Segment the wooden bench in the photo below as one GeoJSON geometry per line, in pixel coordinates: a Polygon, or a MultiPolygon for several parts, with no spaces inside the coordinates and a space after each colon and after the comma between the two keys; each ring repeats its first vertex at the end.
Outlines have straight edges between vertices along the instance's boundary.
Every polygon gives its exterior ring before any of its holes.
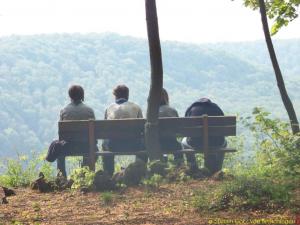
{"type": "MultiPolygon", "coordinates": [[[[95,162],[97,156],[110,155],[128,155],[147,154],[144,148],[141,151],[121,152],[96,151],[96,140],[100,139],[123,138],[144,138],[144,126],[147,120],[143,119],[122,119],[120,120],[92,120],[70,121],[60,121],[58,125],[59,127],[59,139],[71,142],[73,141],[88,142],[89,144],[87,149],[83,149],[82,153],[78,154],[65,154],[65,156],[72,156],[76,155],[88,157],[88,164],[91,170],[95,170],[95,162]]],[[[204,153],[205,158],[209,153],[216,152],[235,152],[236,150],[232,148],[213,148],[209,146],[209,136],[236,136],[236,116],[210,116],[204,115],[204,116],[184,118],[159,118],[159,132],[161,137],[197,137],[203,139],[203,148],[199,149],[187,149],[180,151],[181,153],[196,152],[204,153]]],[[[162,149],[162,153],[169,153],[173,150],[167,149],[162,149]]]]}

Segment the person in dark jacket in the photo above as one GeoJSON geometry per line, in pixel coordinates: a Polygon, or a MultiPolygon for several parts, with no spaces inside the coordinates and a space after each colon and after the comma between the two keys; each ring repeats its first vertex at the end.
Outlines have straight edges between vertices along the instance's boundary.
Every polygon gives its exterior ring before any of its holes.
{"type": "MultiPolygon", "coordinates": [[[[60,121],[73,120],[82,120],[95,119],[95,115],[93,109],[83,103],[84,99],[84,90],[81,86],[77,85],[73,85],[69,88],[68,92],[71,102],[60,111],[60,121]]],[[[89,143],[87,142],[78,142],[74,141],[70,142],[67,142],[63,140],[59,140],[53,141],[49,148],[46,160],[52,162],[57,158],[57,168],[61,171],[64,176],[66,176],[65,165],[65,159],[64,152],[70,152],[75,153],[77,152],[88,151],[89,143]]],[[[87,165],[87,158],[83,157],[83,165],[87,165]]]]}
{"type": "MultiPolygon", "coordinates": [[[[170,106],[169,103],[169,97],[167,92],[163,87],[162,91],[160,104],[159,111],[159,117],[179,117],[177,110],[170,106]]],[[[160,138],[160,140],[161,148],[166,151],[177,151],[182,149],[182,148],[181,144],[177,141],[176,137],[171,137],[169,138],[160,138]]],[[[174,153],[174,161],[178,164],[182,163],[183,161],[183,154],[181,153],[174,153]]]]}
{"type": "MultiPolygon", "coordinates": [[[[202,98],[190,105],[185,113],[185,117],[189,117],[205,115],[212,116],[224,116],[224,114],[220,107],[207,98],[202,98]]],[[[210,155],[209,153],[206,165],[212,174],[222,169],[223,162],[224,158],[224,153],[215,153],[210,155]]],[[[191,147],[196,149],[203,147],[202,138],[188,137],[183,139],[182,143],[185,149],[191,147]]],[[[224,136],[217,136],[215,137],[209,137],[209,146],[216,147],[226,147],[227,143],[224,136]]],[[[195,154],[187,154],[187,160],[191,165],[191,167],[198,168],[196,161],[195,154]]]]}

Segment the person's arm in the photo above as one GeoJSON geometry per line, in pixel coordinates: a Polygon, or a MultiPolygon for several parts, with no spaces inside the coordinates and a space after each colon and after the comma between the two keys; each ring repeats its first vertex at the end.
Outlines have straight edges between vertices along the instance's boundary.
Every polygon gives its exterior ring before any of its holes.
{"type": "Polygon", "coordinates": [[[107,110],[106,108],[104,115],[104,119],[107,120],[107,110]]]}
{"type": "Polygon", "coordinates": [[[91,109],[91,119],[94,119],[95,121],[95,115],[93,109],[91,109]]]}
{"type": "Polygon", "coordinates": [[[222,109],[218,107],[219,113],[221,116],[224,116],[224,112],[221,110],[222,109]]]}
{"type": "Polygon", "coordinates": [[[174,113],[175,117],[179,117],[179,115],[176,109],[174,109],[175,112],[174,113]]]}
{"type": "Polygon", "coordinates": [[[59,121],[63,121],[63,117],[62,113],[63,115],[63,110],[61,110],[60,113],[60,117],[59,121]]]}
{"type": "Polygon", "coordinates": [[[217,104],[213,103],[212,102],[212,107],[215,115],[220,116],[224,116],[224,112],[222,110],[217,104]]]}
{"type": "Polygon", "coordinates": [[[143,116],[141,108],[139,108],[138,111],[137,118],[143,118],[143,116]]]}

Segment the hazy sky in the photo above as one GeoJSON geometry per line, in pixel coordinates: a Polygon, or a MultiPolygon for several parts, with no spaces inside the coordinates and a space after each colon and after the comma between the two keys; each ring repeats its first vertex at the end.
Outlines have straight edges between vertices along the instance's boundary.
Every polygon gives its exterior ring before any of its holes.
{"type": "MultiPolygon", "coordinates": [[[[115,32],[121,34],[146,38],[146,30],[144,0],[0,0],[0,36],[5,36],[13,34],[67,33],[79,32],[82,33],[95,32],[99,33],[104,32],[115,32]]],[[[262,39],[263,35],[261,26],[259,13],[245,8],[242,4],[242,0],[158,0],[157,3],[161,40],[173,40],[198,43],[209,42],[236,41],[241,41],[262,39]]],[[[282,29],[275,38],[300,38],[300,19],[297,19],[286,28],[282,29]]]]}

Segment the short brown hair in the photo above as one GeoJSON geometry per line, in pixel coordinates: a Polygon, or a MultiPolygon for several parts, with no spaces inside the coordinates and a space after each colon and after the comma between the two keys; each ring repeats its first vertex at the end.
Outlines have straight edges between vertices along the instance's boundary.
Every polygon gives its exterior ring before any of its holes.
{"type": "Polygon", "coordinates": [[[160,105],[169,105],[169,97],[167,92],[166,89],[162,88],[161,98],[160,103],[160,105]]]}
{"type": "Polygon", "coordinates": [[[84,89],[79,85],[72,85],[69,89],[68,94],[69,92],[69,98],[70,96],[71,100],[76,101],[84,101],[84,89]]]}
{"type": "Polygon", "coordinates": [[[113,93],[113,94],[117,99],[122,98],[124,98],[128,100],[129,96],[129,88],[125,85],[118,85],[118,86],[114,88],[113,93]]]}

